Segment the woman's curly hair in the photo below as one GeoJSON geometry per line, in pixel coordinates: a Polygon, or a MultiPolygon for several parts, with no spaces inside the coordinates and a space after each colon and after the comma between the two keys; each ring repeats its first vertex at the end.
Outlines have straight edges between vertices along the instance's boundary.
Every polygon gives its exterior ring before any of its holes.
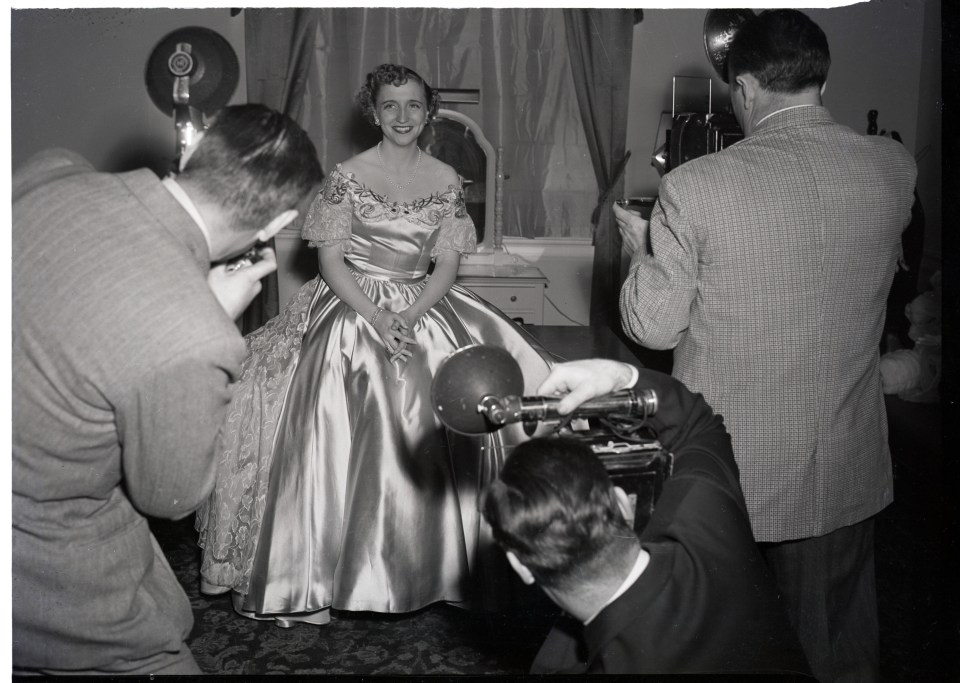
{"type": "Polygon", "coordinates": [[[416,80],[422,85],[426,99],[427,115],[428,122],[435,116],[439,108],[440,100],[440,95],[438,90],[429,86],[423,78],[413,70],[401,65],[393,64],[382,64],[366,75],[366,81],[359,91],[357,98],[362,115],[370,124],[375,126],[376,102],[377,96],[384,85],[400,86],[412,79],[416,80]]]}

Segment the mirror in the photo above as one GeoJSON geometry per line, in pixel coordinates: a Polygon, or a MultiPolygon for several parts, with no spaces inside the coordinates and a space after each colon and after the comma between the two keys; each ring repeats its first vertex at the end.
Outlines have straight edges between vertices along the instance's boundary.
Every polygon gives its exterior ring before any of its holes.
{"type": "Polygon", "coordinates": [[[464,181],[464,195],[468,212],[477,228],[478,252],[497,251],[502,245],[502,231],[498,219],[498,189],[502,174],[498,173],[498,157],[497,152],[474,120],[458,111],[441,108],[434,119],[421,136],[420,144],[425,152],[455,168],[464,181]]]}

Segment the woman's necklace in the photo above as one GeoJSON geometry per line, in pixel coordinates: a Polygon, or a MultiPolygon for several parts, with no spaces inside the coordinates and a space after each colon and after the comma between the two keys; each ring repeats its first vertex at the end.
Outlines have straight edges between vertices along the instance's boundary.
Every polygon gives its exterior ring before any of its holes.
{"type": "Polygon", "coordinates": [[[380,165],[388,181],[399,191],[403,191],[404,188],[409,186],[415,179],[417,175],[422,156],[422,152],[418,145],[417,147],[418,155],[415,167],[407,182],[402,185],[394,181],[387,171],[381,155],[381,149],[382,141],[379,141],[377,147],[377,154],[380,165]]]}

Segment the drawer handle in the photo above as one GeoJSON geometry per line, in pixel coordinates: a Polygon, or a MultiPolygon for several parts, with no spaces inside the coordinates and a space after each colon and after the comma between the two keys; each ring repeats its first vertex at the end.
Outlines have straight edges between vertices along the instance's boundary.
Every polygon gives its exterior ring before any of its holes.
{"type": "Polygon", "coordinates": [[[515,295],[511,295],[510,297],[510,301],[512,302],[516,302],[517,300],[517,296],[515,295]]]}

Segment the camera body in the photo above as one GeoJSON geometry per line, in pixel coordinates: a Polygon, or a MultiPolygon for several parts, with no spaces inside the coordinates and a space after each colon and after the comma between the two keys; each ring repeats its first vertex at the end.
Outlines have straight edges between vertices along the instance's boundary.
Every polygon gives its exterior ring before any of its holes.
{"type": "Polygon", "coordinates": [[[652,516],[664,484],[673,472],[673,455],[663,448],[653,432],[648,430],[640,430],[628,435],[623,428],[629,424],[617,419],[590,418],[585,426],[579,429],[564,428],[555,432],[556,436],[573,439],[587,446],[600,460],[612,482],[624,490],[630,503],[633,515],[632,523],[634,531],[640,535],[652,516]]]}
{"type": "Polygon", "coordinates": [[[744,135],[734,116],[723,111],[713,113],[684,113],[674,116],[672,129],[667,132],[669,154],[665,171],[671,170],[695,158],[719,151],[743,139],[744,135]]]}
{"type": "Polygon", "coordinates": [[[744,135],[733,113],[729,109],[714,112],[712,80],[708,78],[680,76],[673,76],[673,101],[671,110],[662,112],[657,138],[661,143],[656,149],[650,163],[662,175],[697,157],[720,151],[742,139],[744,135]]]}
{"type": "Polygon", "coordinates": [[[265,243],[258,242],[246,252],[241,255],[230,260],[226,264],[226,272],[233,272],[250,266],[262,260],[263,256],[261,250],[269,246],[265,243]]]}

